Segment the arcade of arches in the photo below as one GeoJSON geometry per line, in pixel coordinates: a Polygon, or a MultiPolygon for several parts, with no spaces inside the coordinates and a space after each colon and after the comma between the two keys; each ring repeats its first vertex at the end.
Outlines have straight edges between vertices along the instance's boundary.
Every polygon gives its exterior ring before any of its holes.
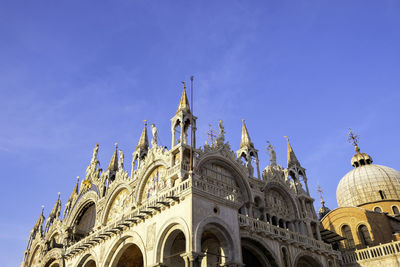
{"type": "MultiPolygon", "coordinates": [[[[319,222],[313,206],[313,199],[308,192],[306,172],[298,160],[287,138],[287,166],[279,166],[273,146],[269,145],[270,164],[263,169],[260,164],[258,151],[251,140],[246,124],[242,121],[242,132],[239,145],[225,140],[225,129],[222,121],[218,122],[219,134],[210,132],[210,142],[201,147],[196,147],[196,117],[191,112],[184,88],[180,99],[178,108],[171,118],[171,143],[169,148],[160,144],[156,125],[151,125],[152,140],[149,140],[148,127],[146,120],[134,151],[124,151],[116,145],[110,161],[100,167],[98,143],[94,148],[83,180],[77,182],[64,206],[63,214],[60,197],[46,218],[42,212],[30,231],[22,267],[148,267],[184,267],[191,266],[200,267],[223,266],[235,267],[250,266],[313,266],[326,265],[330,259],[338,267],[338,253],[322,240],[319,231],[319,222]],[[307,251],[311,254],[310,258],[296,258],[307,251]],[[231,145],[239,148],[236,152],[232,151],[231,145]],[[127,163],[125,155],[133,155],[127,163]],[[55,256],[55,261],[44,263],[55,256]]],[[[362,227],[358,229],[364,243],[368,244],[373,237],[368,235],[366,229],[362,227]]]]}

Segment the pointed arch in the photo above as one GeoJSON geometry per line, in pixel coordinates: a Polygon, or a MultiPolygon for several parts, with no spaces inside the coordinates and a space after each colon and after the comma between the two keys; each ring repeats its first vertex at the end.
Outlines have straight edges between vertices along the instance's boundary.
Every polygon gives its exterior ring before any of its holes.
{"type": "Polygon", "coordinates": [[[156,169],[160,167],[164,167],[166,170],[168,167],[167,163],[164,160],[160,159],[154,159],[149,166],[146,166],[146,169],[143,174],[139,179],[140,179],[136,192],[135,197],[135,201],[139,206],[143,200],[142,198],[143,192],[147,182],[150,177],[150,174],[156,169]]]}
{"type": "Polygon", "coordinates": [[[288,200],[288,202],[292,208],[293,214],[294,216],[299,218],[300,216],[300,212],[299,207],[297,202],[294,198],[288,191],[288,189],[284,187],[281,183],[274,181],[270,181],[263,187],[264,194],[268,194],[269,189],[270,190],[274,190],[276,191],[288,200]]]}
{"type": "Polygon", "coordinates": [[[252,192],[247,178],[248,175],[243,171],[243,166],[240,166],[236,161],[232,161],[230,158],[222,156],[223,155],[212,153],[214,154],[209,154],[204,156],[200,158],[195,167],[195,171],[200,174],[201,169],[209,163],[215,163],[220,165],[233,173],[236,181],[241,191],[243,198],[243,202],[252,202],[253,198],[252,192]]]}
{"type": "Polygon", "coordinates": [[[122,182],[117,186],[113,188],[112,192],[109,193],[106,197],[106,202],[104,211],[101,215],[101,222],[104,226],[107,222],[106,220],[107,220],[111,207],[114,203],[115,198],[118,197],[118,196],[122,191],[127,190],[128,194],[132,191],[128,184],[124,182],[122,182]]]}

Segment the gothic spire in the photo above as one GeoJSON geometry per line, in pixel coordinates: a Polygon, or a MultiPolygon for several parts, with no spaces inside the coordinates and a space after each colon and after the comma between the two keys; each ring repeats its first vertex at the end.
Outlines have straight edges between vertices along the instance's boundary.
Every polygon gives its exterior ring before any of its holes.
{"type": "Polygon", "coordinates": [[[68,201],[72,201],[75,196],[78,195],[79,191],[79,176],[77,176],[77,181],[75,186],[68,200],[68,201]]]}
{"type": "Polygon", "coordinates": [[[243,118],[242,121],[242,128],[241,141],[240,148],[249,147],[254,148],[254,146],[252,142],[251,141],[247,128],[245,124],[245,120],[243,118]]]}
{"type": "Polygon", "coordinates": [[[60,191],[58,194],[58,198],[50,214],[55,214],[59,213],[59,212],[61,209],[61,204],[60,195],[60,191]]]}
{"type": "Polygon", "coordinates": [[[147,131],[147,122],[148,121],[144,120],[144,128],[143,130],[137,146],[136,145],[136,149],[147,149],[149,145],[147,131]]]}
{"type": "Polygon", "coordinates": [[[176,112],[177,114],[180,111],[182,111],[190,113],[190,108],[189,103],[186,92],[186,87],[184,82],[182,82],[184,86],[182,94],[180,100],[178,108],[176,112]]]}
{"type": "Polygon", "coordinates": [[[119,144],[115,143],[115,149],[112,157],[108,167],[107,170],[113,171],[117,171],[118,169],[118,155],[117,153],[118,149],[118,145],[119,144]]]}
{"type": "Polygon", "coordinates": [[[34,229],[37,230],[35,231],[40,230],[41,234],[42,232],[42,228],[43,222],[45,218],[43,214],[44,210],[44,205],[42,205],[42,209],[41,213],[34,226],[34,229]]]}
{"type": "Polygon", "coordinates": [[[287,167],[289,168],[293,166],[300,166],[300,164],[290,144],[289,139],[286,135],[285,137],[287,140],[287,167]]]}

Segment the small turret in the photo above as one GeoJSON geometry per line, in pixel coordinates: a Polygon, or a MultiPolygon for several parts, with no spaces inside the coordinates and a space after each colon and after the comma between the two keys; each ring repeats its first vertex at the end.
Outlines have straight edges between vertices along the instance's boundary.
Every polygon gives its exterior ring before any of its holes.
{"type": "Polygon", "coordinates": [[[299,167],[301,166],[293,150],[289,141],[289,139],[286,135],[285,137],[287,140],[287,167],[288,169],[292,167],[299,167]]]}
{"type": "Polygon", "coordinates": [[[309,191],[306,174],[305,173],[305,169],[302,167],[297,158],[290,143],[288,136],[283,136],[286,138],[287,142],[287,174],[294,180],[296,187],[297,193],[301,192],[305,189],[303,187],[302,189],[301,179],[304,184],[306,191],[306,192],[309,197],[309,191]]]}
{"type": "Polygon", "coordinates": [[[320,202],[322,206],[319,210],[318,212],[319,218],[320,221],[325,215],[331,211],[328,207],[325,206],[325,201],[323,199],[323,191],[321,187],[319,185],[317,191],[320,195],[320,200],[321,200],[320,202]]]}
{"type": "Polygon", "coordinates": [[[110,162],[107,169],[108,171],[115,172],[118,170],[118,145],[119,144],[115,143],[115,149],[110,162]]]}
{"type": "Polygon", "coordinates": [[[178,108],[174,116],[171,120],[172,143],[171,144],[172,148],[179,144],[190,145],[190,142],[188,142],[188,131],[191,125],[191,118],[192,120],[193,134],[192,141],[193,147],[196,147],[195,143],[196,117],[192,114],[186,92],[186,87],[185,82],[182,82],[183,86],[183,89],[178,108]]]}
{"type": "Polygon", "coordinates": [[[242,158],[244,159],[246,163],[246,167],[248,168],[249,174],[252,178],[254,175],[254,170],[251,164],[253,157],[256,163],[257,171],[258,178],[260,178],[259,163],[258,155],[258,151],[259,150],[255,149],[254,145],[251,141],[244,119],[242,121],[242,130],[240,148],[237,152],[237,154],[238,158],[242,158]]]}

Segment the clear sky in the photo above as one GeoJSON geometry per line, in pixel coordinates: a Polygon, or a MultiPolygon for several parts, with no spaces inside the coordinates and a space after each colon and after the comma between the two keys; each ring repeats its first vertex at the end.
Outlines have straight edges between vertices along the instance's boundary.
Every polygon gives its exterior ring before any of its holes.
{"type": "Polygon", "coordinates": [[[170,119],[176,110],[182,89],[180,82],[195,76],[194,110],[198,120],[197,141],[203,146],[209,124],[216,128],[219,119],[223,119],[228,140],[235,151],[240,147],[241,119],[245,118],[253,142],[258,149],[262,170],[269,163],[265,150],[267,139],[275,146],[279,164],[286,165],[286,143],[283,136],[288,135],[298,159],[307,170],[309,185],[317,210],[320,206],[316,186],[322,185],[328,208],[336,208],[336,187],[341,177],[351,170],[350,160],[355,151],[347,141],[348,127],[353,128],[360,136],[360,151],[369,153],[376,163],[399,169],[400,125],[399,109],[400,93],[400,1],[329,1],[325,0],[281,1],[152,1],[115,0],[103,1],[0,1],[0,167],[1,171],[0,262],[2,266],[20,266],[29,233],[44,204],[46,217],[60,192],[64,204],[72,190],[78,175],[83,177],[96,142],[100,144],[99,156],[102,167],[107,167],[116,141],[125,153],[128,162],[140,136],[144,119],[156,124],[162,144],[170,147],[170,119]]]}

